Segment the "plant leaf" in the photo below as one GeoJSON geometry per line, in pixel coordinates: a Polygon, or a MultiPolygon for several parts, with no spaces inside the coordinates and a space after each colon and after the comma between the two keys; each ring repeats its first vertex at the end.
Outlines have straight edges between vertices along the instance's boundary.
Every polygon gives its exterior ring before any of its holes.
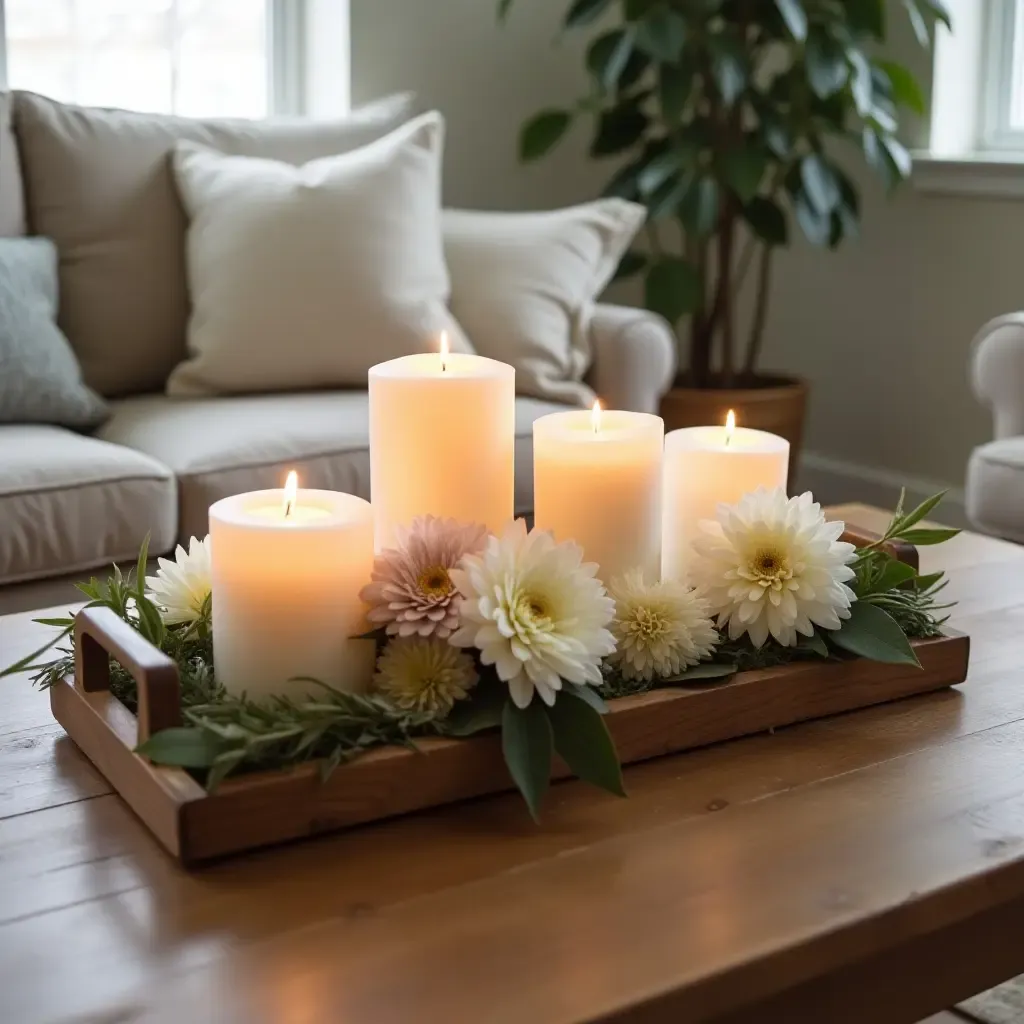
{"type": "Polygon", "coordinates": [[[501,725],[503,712],[508,699],[507,688],[502,685],[482,683],[473,692],[471,699],[457,702],[441,726],[445,734],[460,737],[466,737],[501,725]]]}
{"type": "Polygon", "coordinates": [[[622,257],[613,277],[613,281],[623,280],[633,276],[643,270],[649,264],[646,254],[633,250],[629,250],[622,257]]]}
{"type": "Polygon", "coordinates": [[[500,24],[504,23],[507,19],[513,0],[499,0],[497,10],[497,19],[500,24]]]}
{"type": "Polygon", "coordinates": [[[855,601],[851,608],[851,617],[845,621],[839,630],[829,631],[828,638],[831,643],[853,654],[875,661],[892,664],[921,665],[908,639],[894,619],[886,611],[866,601],[855,601]]]}
{"type": "Polygon", "coordinates": [[[144,538],[139,552],[136,564],[136,572],[135,585],[137,594],[144,596],[145,592],[145,578],[150,542],[150,535],[148,532],[144,538]]]}
{"type": "Polygon", "coordinates": [[[774,201],[766,197],[755,197],[743,208],[743,216],[759,238],[769,245],[776,246],[785,246],[788,242],[788,224],[784,210],[774,201]]]}
{"type": "Polygon", "coordinates": [[[569,28],[584,26],[594,21],[603,14],[606,8],[610,6],[611,0],[575,0],[566,15],[565,26],[569,28]]]}
{"type": "Polygon", "coordinates": [[[697,236],[710,235],[718,224],[720,200],[720,190],[717,181],[711,177],[703,177],[692,184],[679,205],[679,217],[685,228],[697,236]]]}
{"type": "Polygon", "coordinates": [[[808,22],[806,13],[800,0],[775,0],[776,5],[791,35],[798,41],[802,42],[807,38],[808,22]]]}
{"type": "Polygon", "coordinates": [[[670,125],[675,124],[682,116],[693,87],[694,76],[688,68],[675,64],[662,64],[658,71],[658,97],[663,118],[670,125]]]}
{"type": "Polygon", "coordinates": [[[574,691],[566,689],[557,696],[555,705],[546,711],[552,731],[555,749],[574,773],[582,780],[620,796],[625,796],[621,768],[615,747],[602,715],[586,700],[578,696],[574,691]]]}
{"type": "Polygon", "coordinates": [[[553,736],[551,722],[539,697],[535,695],[526,709],[520,709],[509,700],[505,703],[502,715],[502,746],[504,758],[512,778],[524,798],[534,820],[538,822],[540,805],[550,783],[553,736]]]}
{"type": "Polygon", "coordinates": [[[702,291],[699,274],[693,266],[682,258],[668,257],[660,260],[652,265],[647,272],[645,280],[645,306],[674,324],[683,316],[698,308],[702,301],[702,291]]]}
{"type": "Polygon", "coordinates": [[[564,683],[563,691],[569,693],[588,704],[601,715],[606,714],[608,710],[608,705],[594,687],[588,685],[564,683]]]}
{"type": "Polygon", "coordinates": [[[602,112],[599,118],[597,130],[590,148],[590,155],[594,157],[611,156],[632,148],[641,138],[648,125],[648,119],[636,102],[634,97],[608,110],[602,112]]]}
{"type": "Polygon", "coordinates": [[[914,545],[923,546],[934,545],[944,543],[956,537],[961,531],[954,528],[923,528],[900,532],[900,539],[914,545]]]}
{"type": "Polygon", "coordinates": [[[916,115],[923,116],[926,112],[926,101],[921,87],[912,73],[903,65],[888,60],[876,60],[874,65],[883,71],[891,86],[893,99],[912,110],[916,115]]]}
{"type": "Polygon", "coordinates": [[[184,727],[175,727],[158,732],[136,748],[135,752],[150,759],[153,763],[188,768],[209,768],[224,751],[224,745],[219,739],[203,729],[184,727]]]}
{"type": "Polygon", "coordinates": [[[809,637],[805,636],[801,636],[798,646],[803,649],[809,650],[824,658],[828,658],[830,655],[826,642],[819,632],[817,630],[809,637]]]}
{"type": "Polygon", "coordinates": [[[884,593],[897,588],[915,578],[917,574],[913,567],[892,557],[888,557],[882,572],[871,588],[870,593],[884,593]]]}
{"type": "Polygon", "coordinates": [[[893,536],[901,536],[903,530],[916,525],[927,517],[941,502],[948,492],[944,490],[930,496],[909,512],[898,516],[897,521],[894,525],[897,531],[893,536]]]}
{"type": "Polygon", "coordinates": [[[547,153],[561,140],[571,124],[572,116],[568,111],[562,110],[551,109],[540,112],[524,125],[521,131],[519,143],[519,156],[521,161],[526,162],[535,160],[547,153]]]}
{"type": "Polygon", "coordinates": [[[22,673],[33,667],[36,658],[45,653],[52,648],[62,639],[72,632],[73,624],[63,627],[62,631],[41,647],[12,665],[0,671],[0,678],[22,673]]]}
{"type": "Polygon", "coordinates": [[[605,91],[613,91],[618,85],[633,52],[633,39],[630,33],[620,29],[605,33],[597,38],[588,49],[586,60],[588,69],[605,91]]]}
{"type": "Polygon", "coordinates": [[[722,156],[721,164],[724,178],[743,203],[749,202],[757,193],[769,162],[768,156],[762,149],[752,146],[743,149],[729,151],[722,156]]]}
{"type": "Polygon", "coordinates": [[[737,664],[727,663],[703,662],[694,666],[688,667],[684,671],[673,676],[656,679],[656,685],[684,685],[694,682],[725,679],[735,675],[738,670],[737,664]]]}
{"type": "Polygon", "coordinates": [[[828,164],[820,154],[812,153],[804,157],[800,165],[800,179],[807,197],[818,212],[822,214],[830,213],[840,202],[840,192],[838,180],[828,164]]]}
{"type": "Polygon", "coordinates": [[[926,20],[914,0],[903,0],[903,4],[908,14],[915,34],[920,45],[926,48],[930,45],[930,31],[926,20]]]}
{"type": "Polygon", "coordinates": [[[635,27],[636,45],[660,63],[671,64],[678,60],[686,39],[686,22],[679,13],[660,5],[651,10],[635,27]]]}
{"type": "Polygon", "coordinates": [[[843,89],[850,77],[850,69],[845,52],[840,44],[831,37],[814,34],[808,38],[805,51],[807,78],[813,92],[821,99],[827,99],[843,89]]]}
{"type": "Polygon", "coordinates": [[[855,33],[865,33],[877,40],[882,40],[885,36],[885,0],[846,0],[845,6],[850,27],[855,33]]]}
{"type": "Polygon", "coordinates": [[[719,34],[711,36],[708,41],[712,59],[712,69],[718,90],[726,105],[731,106],[739,97],[747,85],[748,75],[746,54],[742,43],[736,38],[719,34]]]}

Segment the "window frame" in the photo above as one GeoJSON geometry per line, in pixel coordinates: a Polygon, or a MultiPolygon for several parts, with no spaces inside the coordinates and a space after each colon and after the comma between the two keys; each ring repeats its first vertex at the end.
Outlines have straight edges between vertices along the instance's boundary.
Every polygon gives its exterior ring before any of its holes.
{"type": "Polygon", "coordinates": [[[980,131],[977,146],[981,152],[1024,152],[1024,127],[1014,128],[1011,121],[1012,99],[1016,79],[1024,79],[1024,67],[1015,66],[1017,59],[1024,65],[1024,0],[990,0],[985,15],[987,22],[984,28],[983,80],[980,92],[982,109],[979,118],[980,131]]]}
{"type": "MultiPolygon", "coordinates": [[[[283,116],[303,116],[307,110],[306,79],[307,26],[308,0],[265,0],[268,31],[266,60],[267,76],[268,117],[283,116]]],[[[0,89],[8,90],[6,19],[4,0],[0,0],[0,89]]]]}

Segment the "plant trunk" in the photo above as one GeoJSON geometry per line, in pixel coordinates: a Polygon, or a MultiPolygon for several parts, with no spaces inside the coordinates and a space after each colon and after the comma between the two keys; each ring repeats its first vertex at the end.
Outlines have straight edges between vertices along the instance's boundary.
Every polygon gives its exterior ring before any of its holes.
{"type": "Polygon", "coordinates": [[[766,245],[762,249],[760,256],[754,314],[744,367],[744,376],[750,378],[754,375],[762,346],[766,322],[771,283],[771,268],[773,253],[772,248],[766,245]]]}

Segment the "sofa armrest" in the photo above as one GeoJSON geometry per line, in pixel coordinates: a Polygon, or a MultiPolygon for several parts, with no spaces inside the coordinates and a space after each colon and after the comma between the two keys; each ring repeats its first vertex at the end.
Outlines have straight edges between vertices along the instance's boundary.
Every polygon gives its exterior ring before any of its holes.
{"type": "Polygon", "coordinates": [[[986,324],[972,341],[972,384],[977,397],[992,409],[994,418],[994,431],[996,439],[1024,435],[1024,311],[999,317],[986,324]]]}
{"type": "Polygon", "coordinates": [[[607,408],[657,413],[662,395],[668,390],[674,377],[676,362],[676,338],[667,321],[653,313],[637,308],[606,305],[599,305],[595,309],[589,325],[589,338],[593,360],[587,381],[607,408]]]}

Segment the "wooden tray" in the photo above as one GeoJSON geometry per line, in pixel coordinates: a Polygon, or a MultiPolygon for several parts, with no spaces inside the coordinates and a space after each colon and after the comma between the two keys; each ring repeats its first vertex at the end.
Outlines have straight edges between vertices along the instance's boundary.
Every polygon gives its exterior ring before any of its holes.
{"type": "MultiPolygon", "coordinates": [[[[186,865],[258,847],[512,788],[495,733],[457,740],[429,739],[418,742],[419,751],[392,747],[376,749],[339,768],[323,783],[315,763],[280,772],[255,773],[227,780],[211,796],[183,769],[154,766],[132,750],[151,733],[180,723],[177,666],[107,608],[80,611],[76,624],[77,672],[50,689],[52,714],[170,853],[186,865]],[[138,719],[109,692],[109,653],[131,672],[140,687],[138,719]]],[[[840,663],[810,662],[741,673],[724,684],[658,690],[611,702],[607,721],[624,764],[951,686],[966,680],[970,638],[952,635],[914,644],[923,669],[854,660],[840,663]]],[[[564,765],[555,761],[555,778],[569,774],[564,765]]]]}

